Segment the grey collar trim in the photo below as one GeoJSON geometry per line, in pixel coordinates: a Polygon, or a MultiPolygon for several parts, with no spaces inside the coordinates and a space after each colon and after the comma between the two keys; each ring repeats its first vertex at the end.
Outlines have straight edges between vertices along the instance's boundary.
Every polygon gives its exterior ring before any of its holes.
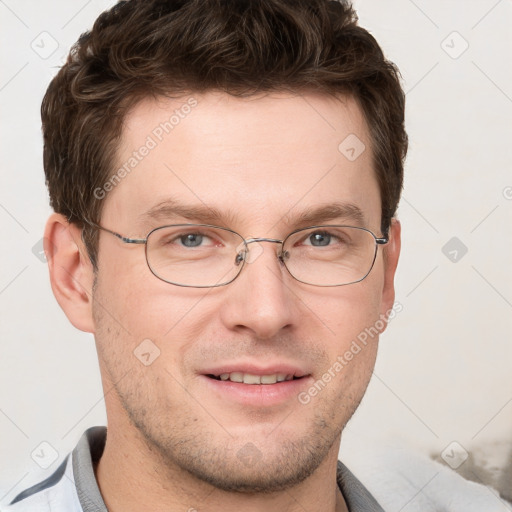
{"type": "Polygon", "coordinates": [[[363,485],[343,463],[338,460],[337,469],[337,483],[344,497],[350,512],[385,512],[368,490],[363,485]]]}
{"type": "Polygon", "coordinates": [[[84,512],[108,512],[98,487],[93,466],[100,459],[105,445],[107,429],[103,426],[98,426],[87,429],[82,436],[72,453],[73,471],[78,498],[84,512]]]}

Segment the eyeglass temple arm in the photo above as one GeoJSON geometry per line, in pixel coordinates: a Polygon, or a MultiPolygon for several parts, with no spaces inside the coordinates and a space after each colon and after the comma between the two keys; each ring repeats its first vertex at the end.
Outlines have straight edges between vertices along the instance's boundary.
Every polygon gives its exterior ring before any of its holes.
{"type": "Polygon", "coordinates": [[[137,239],[125,237],[118,233],[103,227],[90,221],[86,221],[90,226],[95,228],[109,233],[113,235],[119,239],[124,243],[131,244],[146,244],[147,240],[147,238],[143,239],[137,239]]]}
{"type": "Polygon", "coordinates": [[[131,244],[146,244],[147,240],[148,239],[137,239],[129,238],[125,237],[120,234],[105,228],[101,227],[98,227],[101,229],[115,236],[119,239],[124,243],[131,244]]]}
{"type": "Polygon", "coordinates": [[[134,239],[125,237],[117,233],[107,230],[109,232],[118,238],[123,242],[129,244],[146,244],[147,240],[148,239],[134,239]]]}

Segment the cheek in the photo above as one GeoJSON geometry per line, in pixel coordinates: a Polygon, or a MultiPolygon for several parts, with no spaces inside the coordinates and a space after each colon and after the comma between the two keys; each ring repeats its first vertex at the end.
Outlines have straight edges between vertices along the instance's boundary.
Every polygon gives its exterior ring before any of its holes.
{"type": "Polygon", "coordinates": [[[166,371],[181,380],[187,372],[184,363],[188,352],[201,341],[205,326],[215,318],[211,309],[206,310],[208,290],[195,289],[191,290],[173,286],[161,281],[151,274],[134,276],[137,269],[132,268],[129,280],[126,272],[115,273],[99,272],[95,299],[95,320],[98,349],[114,378],[118,378],[128,371],[137,373],[144,370],[145,363],[150,363],[152,369],[141,375],[142,381],[155,378],[158,373],[166,371]]]}
{"type": "Polygon", "coordinates": [[[336,403],[340,405],[340,411],[332,413],[336,415],[351,415],[357,407],[366,389],[374,367],[377,353],[379,334],[383,329],[379,322],[380,318],[380,301],[375,297],[375,293],[370,293],[370,287],[361,287],[357,293],[352,293],[338,302],[337,307],[331,306],[323,309],[323,315],[329,315],[332,320],[330,327],[334,333],[329,337],[331,341],[325,346],[329,362],[322,375],[318,376],[322,381],[330,381],[329,390],[324,397],[326,403],[336,403]]]}
{"type": "Polygon", "coordinates": [[[324,325],[328,334],[326,346],[330,353],[344,351],[350,343],[377,323],[380,317],[382,280],[377,273],[373,277],[370,275],[361,282],[336,289],[329,290],[322,295],[311,298],[310,309],[316,313],[318,322],[324,325]]]}
{"type": "MultiPolygon", "coordinates": [[[[360,398],[370,378],[375,362],[378,344],[379,334],[385,328],[380,316],[381,298],[377,291],[381,281],[378,276],[370,281],[369,277],[365,280],[337,291],[337,297],[331,296],[318,299],[311,310],[317,312],[320,322],[315,322],[326,327],[323,331],[326,335],[321,339],[329,361],[324,371],[329,374],[336,383],[331,393],[345,396],[345,400],[356,401],[360,398]]],[[[325,378],[329,380],[329,376],[324,374],[325,378]]]]}
{"type": "Polygon", "coordinates": [[[147,266],[143,249],[139,247],[140,253],[128,255],[124,262],[105,259],[98,275],[98,291],[101,296],[101,303],[112,318],[124,328],[136,340],[141,340],[147,338],[160,340],[171,335],[172,331],[179,331],[189,322],[195,308],[206,292],[199,290],[191,291],[165,283],[153,275],[147,266]]]}

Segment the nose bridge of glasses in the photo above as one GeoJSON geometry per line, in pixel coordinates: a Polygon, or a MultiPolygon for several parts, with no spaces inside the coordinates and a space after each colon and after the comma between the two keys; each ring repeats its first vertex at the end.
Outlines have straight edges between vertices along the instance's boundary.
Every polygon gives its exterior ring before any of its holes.
{"type": "MultiPolygon", "coordinates": [[[[283,246],[283,240],[270,238],[258,237],[252,237],[244,240],[244,248],[249,249],[248,245],[252,243],[267,242],[281,244],[281,250],[283,246]]],[[[278,258],[283,262],[283,256],[282,251],[278,254],[278,258]]],[[[237,264],[240,263],[240,251],[237,258],[237,264]]],[[[247,253],[243,257],[247,258],[247,253]]],[[[252,262],[251,260],[247,262],[252,262]]],[[[249,251],[245,251],[246,253],[249,251]]],[[[260,255],[258,254],[256,257],[260,255]]]]}
{"type": "Polygon", "coordinates": [[[251,243],[266,241],[264,242],[278,243],[282,244],[283,240],[268,238],[264,238],[258,237],[260,238],[250,238],[245,240],[246,245],[247,245],[251,243]]]}

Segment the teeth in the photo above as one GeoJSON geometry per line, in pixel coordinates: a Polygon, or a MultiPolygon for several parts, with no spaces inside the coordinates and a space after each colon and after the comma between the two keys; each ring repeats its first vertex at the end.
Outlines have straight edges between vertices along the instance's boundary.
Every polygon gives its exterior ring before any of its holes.
{"type": "Polygon", "coordinates": [[[233,372],[231,373],[230,374],[230,379],[233,383],[234,382],[242,383],[244,379],[244,374],[240,372],[233,372]]]}
{"type": "Polygon", "coordinates": [[[267,375],[256,375],[247,373],[237,372],[233,372],[229,373],[224,373],[219,376],[221,381],[227,381],[229,380],[233,382],[242,383],[251,385],[258,384],[274,384],[277,382],[289,381],[293,380],[293,375],[280,373],[267,375]]]}
{"type": "Polygon", "coordinates": [[[248,373],[244,374],[243,379],[244,384],[261,384],[261,376],[246,374],[248,373]]]}
{"type": "Polygon", "coordinates": [[[275,374],[271,375],[265,375],[261,376],[261,384],[275,384],[277,381],[277,375],[275,374]]]}

